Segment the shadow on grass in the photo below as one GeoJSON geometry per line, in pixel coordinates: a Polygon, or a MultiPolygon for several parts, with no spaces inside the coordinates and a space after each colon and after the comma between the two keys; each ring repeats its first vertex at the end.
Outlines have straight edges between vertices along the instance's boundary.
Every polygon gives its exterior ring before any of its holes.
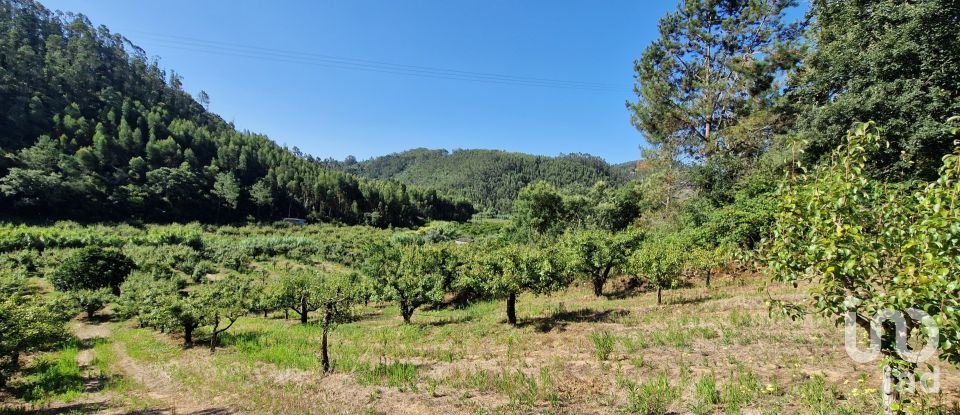
{"type": "Polygon", "coordinates": [[[100,312],[102,313],[96,314],[92,317],[84,317],[82,321],[88,324],[96,326],[115,321],[114,320],[114,315],[111,313],[100,312]]]}
{"type": "Polygon", "coordinates": [[[440,327],[452,324],[459,324],[471,322],[473,319],[473,317],[468,315],[467,316],[451,317],[443,318],[438,320],[432,321],[425,323],[417,323],[424,326],[440,327]]]}
{"type": "Polygon", "coordinates": [[[610,310],[598,311],[588,308],[584,308],[579,310],[569,311],[563,311],[555,312],[551,315],[547,317],[541,317],[528,319],[518,322],[517,327],[523,327],[532,326],[541,332],[549,332],[555,329],[563,330],[570,322],[608,322],[629,315],[629,310],[610,310]]]}
{"type": "Polygon", "coordinates": [[[681,305],[700,304],[705,302],[719,299],[725,296],[711,294],[707,293],[701,293],[693,296],[685,297],[673,298],[665,297],[663,302],[667,305],[681,305]]]}
{"type": "Polygon", "coordinates": [[[31,409],[27,409],[23,407],[8,407],[0,406],[0,414],[11,415],[42,415],[65,414],[93,414],[102,413],[112,408],[107,403],[99,402],[94,403],[79,403],[61,406],[53,408],[31,409]]]}
{"type": "MultiPolygon", "coordinates": [[[[212,408],[191,412],[181,412],[185,415],[226,415],[235,413],[231,410],[226,408],[212,408]]],[[[141,410],[123,413],[126,415],[166,415],[176,413],[182,413],[180,412],[175,412],[171,409],[149,409],[145,410],[141,410]]]]}

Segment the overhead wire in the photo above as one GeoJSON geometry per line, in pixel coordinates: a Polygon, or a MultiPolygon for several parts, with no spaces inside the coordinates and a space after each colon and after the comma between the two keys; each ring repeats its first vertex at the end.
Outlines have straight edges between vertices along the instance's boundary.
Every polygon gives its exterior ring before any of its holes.
{"type": "Polygon", "coordinates": [[[489,73],[385,62],[381,61],[293,51],[244,45],[234,43],[205,40],[173,35],[164,35],[142,32],[133,32],[138,34],[151,45],[174,49],[227,56],[231,56],[349,70],[355,70],[449,80],[488,83],[519,86],[539,87],[594,91],[622,91],[611,85],[598,83],[489,73]]]}

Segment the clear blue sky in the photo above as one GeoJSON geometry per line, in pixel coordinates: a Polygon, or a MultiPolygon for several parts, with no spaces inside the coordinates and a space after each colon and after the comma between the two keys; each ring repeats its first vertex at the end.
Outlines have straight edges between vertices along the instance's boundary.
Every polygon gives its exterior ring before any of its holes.
{"type": "Polygon", "coordinates": [[[492,148],[549,155],[584,151],[617,163],[638,158],[642,136],[631,126],[624,102],[632,98],[632,62],[656,35],[658,18],[676,5],[676,1],[621,1],[409,0],[218,1],[41,0],[49,8],[82,13],[128,38],[184,77],[184,88],[194,95],[202,89],[211,96],[211,109],[242,129],[263,133],[279,143],[298,147],[311,155],[341,159],[350,154],[362,159],[412,148],[492,148]],[[482,75],[441,72],[420,68],[407,69],[427,76],[398,75],[396,67],[377,63],[348,61],[344,58],[523,78],[520,82],[482,75]],[[531,78],[571,81],[601,85],[590,89],[531,86],[531,78]],[[479,77],[497,82],[476,82],[479,77]]]}

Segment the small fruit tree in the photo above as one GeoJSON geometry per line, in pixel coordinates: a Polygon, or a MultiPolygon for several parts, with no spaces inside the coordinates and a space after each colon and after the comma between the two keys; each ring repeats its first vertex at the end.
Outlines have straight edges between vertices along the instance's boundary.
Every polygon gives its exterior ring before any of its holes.
{"type": "Polygon", "coordinates": [[[338,272],[322,273],[320,281],[315,287],[314,298],[321,304],[320,311],[322,316],[319,322],[322,328],[321,349],[321,363],[324,372],[331,372],[328,350],[328,334],[334,325],[348,320],[351,316],[352,308],[358,297],[360,282],[360,278],[356,273],[338,272]]]}
{"type": "Polygon", "coordinates": [[[649,236],[630,257],[628,261],[628,266],[631,271],[638,275],[656,289],[656,305],[662,305],[662,290],[676,287],[679,283],[681,274],[684,270],[687,244],[683,236],[674,232],[658,232],[649,236]]]}
{"type": "Polygon", "coordinates": [[[494,298],[506,298],[506,313],[510,325],[517,325],[516,306],[517,297],[523,290],[539,294],[547,294],[567,287],[572,281],[572,274],[568,271],[557,249],[543,248],[520,244],[513,244],[502,248],[475,255],[463,266],[462,271],[462,284],[472,286],[484,295],[494,298]]]}
{"type": "Polygon", "coordinates": [[[23,277],[12,275],[4,271],[0,271],[0,387],[5,386],[7,381],[20,367],[21,354],[52,348],[71,337],[65,323],[76,313],[74,309],[64,302],[62,296],[45,295],[30,284],[23,277]]]}
{"type": "Polygon", "coordinates": [[[380,292],[380,298],[397,302],[402,317],[405,323],[410,323],[413,312],[421,306],[439,304],[451,285],[456,267],[456,257],[451,247],[445,244],[422,244],[417,242],[405,243],[392,242],[374,246],[370,251],[364,266],[364,271],[380,292]]]}
{"type": "Polygon", "coordinates": [[[839,323],[852,313],[858,325],[880,336],[880,351],[885,369],[884,402],[889,413],[905,410],[909,402],[900,401],[901,378],[911,374],[916,362],[907,361],[896,350],[896,337],[928,339],[935,333],[924,327],[933,321],[938,328],[940,358],[960,364],[960,205],[960,166],[958,153],[946,156],[938,181],[924,184],[892,184],[869,178],[865,166],[869,157],[884,146],[879,129],[872,123],[857,124],[850,132],[846,143],[835,150],[828,162],[808,171],[803,169],[779,191],[776,221],[764,245],[765,256],[775,281],[792,284],[812,282],[809,303],[789,304],[774,300],[772,304],[796,317],[811,312],[832,317],[839,323]],[[908,317],[905,329],[889,330],[889,324],[880,327],[878,316],[889,311],[904,312],[910,309],[920,310],[931,317],[922,322],[908,317]]]}
{"type": "Polygon", "coordinates": [[[220,334],[230,329],[239,318],[249,313],[252,299],[251,286],[251,279],[243,275],[233,274],[221,280],[206,282],[197,285],[190,290],[190,298],[196,301],[195,306],[202,325],[208,327],[210,331],[209,346],[212,353],[218,344],[220,334]]]}
{"type": "Polygon", "coordinates": [[[135,267],[134,262],[120,251],[113,249],[106,249],[94,246],[89,246],[81,249],[66,259],[51,276],[51,282],[57,290],[64,291],[87,290],[95,290],[108,287],[114,295],[120,295],[120,286],[135,267]]]}
{"type": "Polygon", "coordinates": [[[642,238],[642,234],[635,232],[626,232],[616,233],[600,230],[580,230],[566,233],[561,240],[561,245],[571,271],[588,277],[593,286],[594,295],[598,297],[603,294],[603,287],[608,280],[612,271],[626,264],[629,253],[642,238]]]}

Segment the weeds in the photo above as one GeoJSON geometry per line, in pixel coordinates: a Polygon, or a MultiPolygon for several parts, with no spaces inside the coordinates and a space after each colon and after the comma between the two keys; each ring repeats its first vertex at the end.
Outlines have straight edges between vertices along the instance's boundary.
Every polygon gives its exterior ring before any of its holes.
{"type": "Polygon", "coordinates": [[[79,350],[77,344],[70,344],[58,351],[41,355],[26,368],[24,376],[15,384],[11,385],[21,398],[29,402],[57,401],[70,402],[78,398],[84,391],[84,383],[81,371],[77,361],[79,350]]]}
{"type": "Polygon", "coordinates": [[[400,391],[416,391],[419,378],[418,368],[415,364],[400,362],[386,363],[378,363],[374,365],[358,365],[354,367],[353,372],[354,376],[359,383],[370,385],[384,385],[393,387],[397,387],[400,391]]]}
{"type": "Polygon", "coordinates": [[[627,412],[644,415],[665,415],[673,402],[679,398],[680,394],[680,390],[670,384],[668,377],[666,373],[661,372],[653,381],[644,382],[637,384],[626,380],[627,396],[628,403],[626,409],[627,412]]]}
{"type": "Polygon", "coordinates": [[[601,330],[591,334],[591,339],[594,345],[595,349],[594,353],[598,360],[603,361],[608,360],[613,350],[615,343],[615,337],[609,331],[601,330]]]}

